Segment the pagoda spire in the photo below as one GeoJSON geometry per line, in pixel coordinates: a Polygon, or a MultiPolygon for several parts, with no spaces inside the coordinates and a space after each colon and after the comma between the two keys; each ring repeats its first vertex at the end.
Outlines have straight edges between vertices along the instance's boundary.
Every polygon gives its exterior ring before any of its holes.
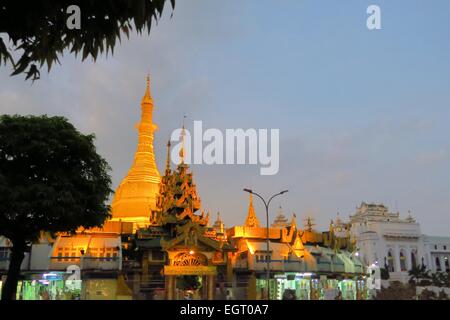
{"type": "Polygon", "coordinates": [[[165,173],[166,175],[170,174],[171,170],[171,164],[170,149],[171,147],[170,138],[167,143],[167,149],[166,166],[165,173]]]}
{"type": "Polygon", "coordinates": [[[297,227],[296,216],[296,215],[294,212],[291,219],[291,224],[290,222],[291,227],[297,227]]]}
{"type": "Polygon", "coordinates": [[[120,220],[128,222],[132,222],[138,227],[148,225],[152,212],[156,210],[156,200],[161,179],[156,163],[153,145],[154,139],[154,133],[159,127],[153,123],[152,117],[154,104],[150,92],[150,78],[147,74],[146,83],[146,89],[141,101],[141,117],[140,122],[135,125],[138,131],[138,142],[132,165],[128,172],[116,190],[112,204],[112,220],[120,220]]]}
{"type": "Polygon", "coordinates": [[[223,234],[224,232],[224,224],[220,217],[220,212],[217,212],[217,218],[213,226],[214,229],[218,232],[223,234]]]}
{"type": "Polygon", "coordinates": [[[150,77],[148,74],[146,77],[146,89],[144,95],[142,99],[142,102],[152,100],[151,94],[150,91],[150,77]]]}
{"type": "Polygon", "coordinates": [[[184,164],[185,150],[185,136],[186,134],[185,129],[184,120],[186,117],[186,115],[183,115],[183,119],[182,128],[180,135],[181,141],[181,147],[179,153],[180,158],[181,160],[180,164],[184,164]]]}
{"type": "Polygon", "coordinates": [[[253,204],[253,195],[254,194],[250,193],[248,213],[247,216],[245,223],[245,226],[248,227],[259,227],[259,221],[255,213],[254,207],[253,204]]]}
{"type": "Polygon", "coordinates": [[[304,221],[304,226],[307,231],[311,231],[313,230],[313,226],[315,225],[313,221],[313,218],[311,216],[307,216],[307,217],[304,221]]]}

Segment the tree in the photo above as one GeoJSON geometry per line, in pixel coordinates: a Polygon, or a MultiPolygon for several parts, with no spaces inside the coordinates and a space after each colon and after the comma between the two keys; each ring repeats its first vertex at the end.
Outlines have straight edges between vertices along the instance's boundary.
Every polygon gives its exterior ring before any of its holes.
{"type": "MultiPolygon", "coordinates": [[[[0,63],[11,64],[13,68],[12,75],[26,73],[26,79],[39,80],[41,67],[46,64],[49,71],[53,63],[59,63],[59,58],[65,50],[76,56],[80,53],[83,61],[90,56],[95,61],[99,53],[113,52],[117,40],[121,41],[121,34],[127,36],[134,27],[139,34],[146,29],[149,33],[153,21],[157,21],[162,15],[166,0],[104,0],[100,1],[82,0],[60,0],[56,1],[40,0],[29,1],[3,0],[0,6],[0,63]],[[71,16],[71,11],[67,9],[74,4],[80,8],[80,29],[69,29],[67,23],[71,16]],[[18,59],[14,59],[15,53],[20,52],[18,59]],[[4,33],[7,37],[1,37],[4,33]]],[[[175,5],[175,0],[170,0],[173,10],[175,5]]]]}
{"type": "Polygon", "coordinates": [[[1,299],[8,300],[14,298],[20,273],[20,266],[28,246],[39,238],[41,232],[55,233],[60,232],[73,232],[80,227],[87,228],[101,226],[109,216],[109,207],[106,203],[112,191],[108,163],[96,152],[93,135],[84,135],[77,131],[67,120],[61,117],[4,115],[0,117],[0,235],[9,239],[12,244],[9,268],[1,299]]]}
{"type": "Polygon", "coordinates": [[[413,266],[408,272],[409,277],[410,275],[410,281],[411,281],[417,284],[421,279],[427,279],[431,276],[429,276],[429,271],[427,270],[425,265],[422,264],[418,266],[413,266]]]}

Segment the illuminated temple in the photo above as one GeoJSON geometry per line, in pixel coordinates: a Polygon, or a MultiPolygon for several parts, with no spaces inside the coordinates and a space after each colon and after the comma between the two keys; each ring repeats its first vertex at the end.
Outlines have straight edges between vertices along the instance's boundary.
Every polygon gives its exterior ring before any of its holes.
{"type": "Polygon", "coordinates": [[[343,224],[339,218],[331,222],[329,230],[324,232],[319,232],[313,229],[312,218],[306,218],[304,229],[298,228],[295,213],[289,222],[280,209],[272,225],[269,229],[269,251],[266,242],[267,229],[260,226],[254,210],[251,193],[249,207],[245,225],[228,228],[227,235],[236,249],[230,256],[233,272],[233,281],[236,285],[234,291],[236,296],[241,299],[260,299],[265,296],[267,259],[270,259],[270,299],[285,299],[289,296],[295,299],[307,300],[314,299],[333,299],[339,296],[345,300],[366,299],[365,269],[358,257],[354,242],[350,240],[349,231],[349,225],[343,224]]]}
{"type": "MultiPolygon", "coordinates": [[[[150,82],[148,76],[145,91],[141,104],[141,117],[137,125],[138,135],[137,149],[130,169],[119,185],[112,201],[112,217],[103,227],[77,231],[76,235],[60,234],[55,237],[45,236],[27,252],[22,268],[23,280],[19,283],[18,298],[31,300],[42,299],[259,299],[267,297],[267,287],[270,299],[332,299],[339,296],[343,299],[365,299],[364,267],[358,258],[354,242],[350,240],[349,225],[341,222],[339,218],[332,222],[328,231],[320,232],[314,230],[312,220],[308,219],[303,229],[298,226],[295,215],[288,220],[280,207],[269,230],[269,250],[267,250],[266,229],[259,220],[250,195],[247,215],[242,226],[226,228],[219,214],[213,223],[208,212],[203,211],[192,171],[184,161],[184,146],[180,151],[181,162],[173,167],[170,157],[170,140],[167,146],[166,164],[162,177],[157,167],[153,145],[156,128],[152,116],[154,105],[150,90],[150,82]],[[267,259],[270,263],[270,281],[266,283],[267,259]]],[[[6,259],[0,260],[0,276],[4,277],[9,257],[8,240],[0,238],[0,249],[6,259]]],[[[183,125],[182,140],[185,133],[183,125]]]]}
{"type": "Polygon", "coordinates": [[[151,214],[156,211],[156,199],[159,191],[159,187],[161,180],[160,174],[156,165],[153,143],[154,139],[154,132],[158,129],[157,125],[153,123],[152,115],[154,106],[150,91],[150,80],[147,76],[147,83],[145,93],[141,102],[141,120],[136,126],[138,133],[138,144],[132,165],[127,175],[122,181],[116,191],[111,205],[112,211],[112,221],[132,222],[135,228],[148,226],[151,214]]]}

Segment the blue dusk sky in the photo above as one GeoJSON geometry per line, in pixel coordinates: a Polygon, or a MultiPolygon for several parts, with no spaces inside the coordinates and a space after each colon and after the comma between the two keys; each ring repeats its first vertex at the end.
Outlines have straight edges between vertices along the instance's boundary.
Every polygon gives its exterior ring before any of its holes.
{"type": "MultiPolygon", "coordinates": [[[[420,222],[423,233],[450,236],[450,0],[399,0],[393,1],[370,0],[323,1],[317,0],[256,0],[236,1],[178,0],[174,13],[168,5],[164,16],[148,35],[133,35],[116,47],[114,55],[84,62],[66,53],[61,60],[62,65],[54,67],[48,75],[44,69],[41,79],[32,84],[21,76],[10,77],[11,69],[0,67],[0,113],[65,115],[83,133],[96,133],[98,151],[110,162],[115,189],[131,165],[137,139],[134,127],[140,116],[140,100],[144,92],[146,72],[151,72],[153,97],[155,102],[154,119],[160,128],[155,137],[155,151],[161,173],[165,160],[165,144],[172,131],[180,126],[185,113],[187,129],[192,128],[193,120],[203,120],[203,128],[258,128],[280,128],[280,172],[273,176],[259,176],[259,165],[192,165],[204,209],[210,210],[213,220],[218,210],[227,225],[243,224],[247,211],[248,195],[241,190],[247,186],[267,196],[283,189],[289,189],[289,193],[273,201],[272,217],[280,205],[288,219],[295,211],[299,224],[308,214],[314,218],[319,229],[325,229],[338,211],[341,218],[347,218],[362,201],[384,203],[393,211],[399,210],[404,218],[409,211],[420,222]],[[372,4],[380,5],[382,29],[371,31],[366,28],[367,7],[372,4]]],[[[255,207],[260,220],[264,222],[263,207],[255,198],[255,207]]]]}

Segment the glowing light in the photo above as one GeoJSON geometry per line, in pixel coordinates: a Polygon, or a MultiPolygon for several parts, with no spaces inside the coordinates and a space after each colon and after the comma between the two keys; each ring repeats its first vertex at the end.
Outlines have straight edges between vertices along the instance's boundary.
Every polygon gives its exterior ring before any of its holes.
{"type": "Polygon", "coordinates": [[[192,251],[191,249],[189,252],[190,255],[193,255],[194,253],[193,249],[192,251]]]}
{"type": "Polygon", "coordinates": [[[254,253],[254,249],[246,239],[246,243],[250,253],[252,256],[254,253]]]}
{"type": "Polygon", "coordinates": [[[50,277],[50,279],[58,277],[58,274],[54,273],[44,273],[42,277],[44,280],[48,280],[50,277]]]}
{"type": "Polygon", "coordinates": [[[57,274],[55,273],[44,273],[43,275],[44,279],[46,277],[53,276],[57,276],[57,274]]]}

